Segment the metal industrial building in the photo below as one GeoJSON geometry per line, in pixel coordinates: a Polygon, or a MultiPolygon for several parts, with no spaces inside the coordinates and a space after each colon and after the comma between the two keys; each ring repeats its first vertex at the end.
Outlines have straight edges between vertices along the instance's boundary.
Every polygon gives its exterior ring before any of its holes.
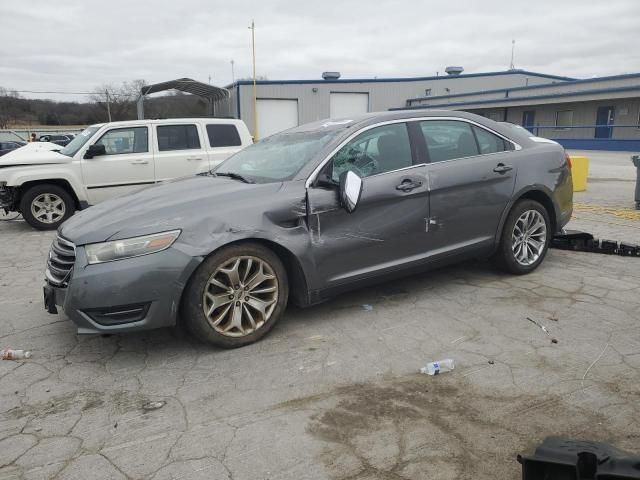
{"type": "MultiPolygon", "coordinates": [[[[325,118],[337,118],[369,112],[386,110],[406,105],[407,99],[429,95],[438,96],[497,89],[522,87],[573,80],[569,78],[518,70],[500,72],[461,74],[462,68],[450,67],[447,75],[426,77],[402,78],[340,79],[337,73],[325,72],[323,80],[257,80],[257,103],[258,131],[256,136],[260,138],[297,125],[325,118]]],[[[230,97],[224,105],[216,106],[217,113],[243,119],[254,136],[253,81],[242,80],[226,87],[230,92],[230,97]]]]}
{"type": "Polygon", "coordinates": [[[498,121],[506,121],[524,126],[537,135],[556,140],[568,148],[636,151],[640,150],[640,73],[561,82],[556,84],[511,88],[501,88],[482,91],[410,98],[402,108],[424,108],[464,110],[486,116],[498,121]]]}
{"type": "Polygon", "coordinates": [[[226,87],[230,95],[216,104],[216,114],[243,119],[257,139],[305,123],[326,118],[342,118],[367,112],[402,109],[450,109],[470,111],[500,121],[507,121],[523,126],[539,136],[555,139],[570,149],[640,150],[640,73],[585,79],[577,79],[522,70],[511,70],[500,72],[462,74],[461,67],[447,67],[447,74],[429,77],[401,78],[340,79],[338,73],[326,72],[320,80],[260,80],[256,82],[257,133],[254,122],[253,81],[241,80],[226,87]]]}

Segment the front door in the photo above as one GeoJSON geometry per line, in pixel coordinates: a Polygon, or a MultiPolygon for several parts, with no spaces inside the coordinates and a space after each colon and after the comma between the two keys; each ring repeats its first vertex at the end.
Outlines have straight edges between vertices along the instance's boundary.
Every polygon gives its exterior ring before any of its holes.
{"type": "Polygon", "coordinates": [[[534,133],[535,117],[535,111],[524,111],[523,113],[522,122],[522,126],[528,130],[532,133],[534,133]]]}
{"type": "Polygon", "coordinates": [[[133,127],[115,128],[107,130],[95,143],[105,146],[106,154],[90,158],[82,158],[82,173],[87,190],[89,203],[94,204],[138,190],[154,183],[154,160],[153,155],[149,148],[149,128],[145,126],[131,126],[133,127]]]}
{"type": "Polygon", "coordinates": [[[341,173],[351,170],[363,178],[363,193],[357,208],[353,213],[349,213],[339,205],[337,187],[310,187],[308,191],[309,213],[309,223],[317,280],[327,287],[336,286],[344,282],[362,279],[418,261],[426,256],[426,224],[428,216],[428,185],[425,165],[415,165],[406,123],[395,123],[366,130],[338,151],[323,171],[327,178],[332,178],[336,184],[341,173]]]}
{"type": "Polygon", "coordinates": [[[463,121],[439,120],[427,120],[419,123],[427,146],[428,156],[428,174],[430,185],[430,224],[429,243],[432,256],[446,255],[453,251],[492,248],[501,217],[512,196],[516,177],[515,152],[511,143],[486,129],[463,121]]]}
{"type": "Polygon", "coordinates": [[[595,134],[595,138],[603,138],[607,139],[612,137],[612,126],[614,122],[614,106],[604,106],[598,108],[597,112],[595,134]]]}

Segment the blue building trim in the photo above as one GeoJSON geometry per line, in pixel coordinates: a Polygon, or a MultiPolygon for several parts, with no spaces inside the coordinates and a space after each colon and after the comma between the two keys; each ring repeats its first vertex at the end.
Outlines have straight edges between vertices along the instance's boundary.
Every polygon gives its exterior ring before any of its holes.
{"type": "Polygon", "coordinates": [[[592,78],[588,79],[570,80],[559,83],[544,84],[528,86],[507,88],[498,89],[463,93],[451,95],[431,96],[427,96],[411,98],[406,101],[428,100],[453,98],[476,95],[483,94],[501,93],[504,92],[506,97],[509,97],[509,92],[530,90],[534,90],[542,88],[546,88],[562,86],[563,89],[573,85],[598,82],[604,81],[619,80],[634,78],[640,78],[640,73],[633,73],[631,74],[624,74],[611,76],[592,78]]]}
{"type": "Polygon", "coordinates": [[[640,139],[634,140],[636,139],[552,139],[561,144],[565,149],[586,150],[598,150],[619,151],[640,152],[640,139]]]}
{"type": "MultiPolygon", "coordinates": [[[[437,80],[482,77],[509,75],[518,74],[565,81],[570,81],[577,80],[573,78],[533,72],[522,70],[512,70],[508,71],[465,74],[454,76],[446,75],[438,76],[416,77],[383,78],[363,79],[348,79],[326,80],[260,80],[256,81],[256,85],[272,85],[295,84],[337,84],[360,83],[377,83],[408,82],[437,80]]],[[[225,87],[228,89],[237,85],[253,85],[253,80],[241,80],[225,87]]]]}
{"type": "Polygon", "coordinates": [[[429,105],[422,105],[391,108],[390,111],[403,110],[412,110],[456,107],[472,105],[487,105],[499,103],[505,103],[517,105],[524,101],[547,99],[552,98],[574,97],[595,94],[611,93],[633,91],[640,91],[640,86],[634,86],[632,87],[620,87],[580,91],[554,94],[550,94],[522,97],[512,97],[496,99],[461,102],[444,103],[429,105]]]}

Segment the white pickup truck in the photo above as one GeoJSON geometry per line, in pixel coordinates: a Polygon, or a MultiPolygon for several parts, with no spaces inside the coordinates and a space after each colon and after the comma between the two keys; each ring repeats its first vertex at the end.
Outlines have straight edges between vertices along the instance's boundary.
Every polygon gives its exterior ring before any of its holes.
{"type": "Polygon", "coordinates": [[[89,126],[66,146],[56,151],[35,151],[23,147],[0,158],[0,210],[21,212],[25,220],[34,227],[42,230],[55,229],[76,211],[110,198],[117,197],[161,181],[208,171],[234,153],[253,142],[246,125],[240,120],[207,118],[190,119],[146,120],[115,122],[89,126]]]}

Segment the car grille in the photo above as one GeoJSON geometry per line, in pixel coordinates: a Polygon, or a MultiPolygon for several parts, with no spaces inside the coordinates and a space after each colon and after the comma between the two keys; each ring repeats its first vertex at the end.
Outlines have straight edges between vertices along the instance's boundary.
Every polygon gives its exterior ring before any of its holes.
{"type": "Polygon", "coordinates": [[[58,236],[57,236],[51,246],[47,263],[47,268],[45,273],[47,282],[53,286],[62,287],[66,287],[72,271],[76,256],[76,250],[74,244],[58,236]]]}

